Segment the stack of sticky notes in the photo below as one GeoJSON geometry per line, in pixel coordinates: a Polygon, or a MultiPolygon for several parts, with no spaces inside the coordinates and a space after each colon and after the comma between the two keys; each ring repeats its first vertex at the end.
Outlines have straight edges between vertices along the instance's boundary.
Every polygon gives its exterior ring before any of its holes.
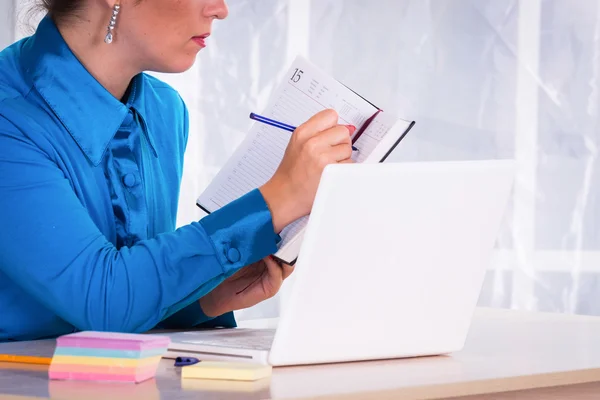
{"type": "Polygon", "coordinates": [[[113,381],[124,382],[142,382],[155,376],[157,368],[162,356],[166,352],[170,342],[170,337],[152,335],[86,331],[62,336],[57,339],[56,346],[49,370],[49,378],[59,380],[113,381]]]}
{"type": "Polygon", "coordinates": [[[204,361],[197,364],[186,366],[182,368],[181,375],[183,379],[189,378],[204,379],[230,380],[249,381],[255,381],[270,376],[273,368],[269,365],[241,362],[215,361],[204,361]]]}

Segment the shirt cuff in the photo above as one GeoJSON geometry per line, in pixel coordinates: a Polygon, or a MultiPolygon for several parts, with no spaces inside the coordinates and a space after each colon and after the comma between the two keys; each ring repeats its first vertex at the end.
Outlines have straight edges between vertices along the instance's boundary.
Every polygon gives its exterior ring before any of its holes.
{"type": "Polygon", "coordinates": [[[280,240],[280,236],[275,233],[272,221],[272,215],[263,196],[259,189],[254,190],[239,198],[201,219],[200,223],[212,240],[216,255],[223,268],[223,272],[227,275],[234,273],[242,267],[258,261],[277,251],[277,244],[280,240]]]}
{"type": "Polygon", "coordinates": [[[195,326],[197,328],[233,328],[237,327],[237,325],[234,314],[233,312],[228,312],[224,314],[208,320],[201,323],[195,326]]]}
{"type": "Polygon", "coordinates": [[[189,305],[178,311],[161,322],[161,327],[168,329],[188,329],[204,322],[211,318],[205,315],[198,301],[197,300],[189,305]]]}
{"type": "Polygon", "coordinates": [[[161,322],[160,327],[166,329],[187,329],[200,327],[203,328],[212,328],[221,327],[232,328],[237,326],[233,311],[216,317],[208,317],[203,311],[198,301],[194,301],[193,303],[175,313],[161,322]]]}

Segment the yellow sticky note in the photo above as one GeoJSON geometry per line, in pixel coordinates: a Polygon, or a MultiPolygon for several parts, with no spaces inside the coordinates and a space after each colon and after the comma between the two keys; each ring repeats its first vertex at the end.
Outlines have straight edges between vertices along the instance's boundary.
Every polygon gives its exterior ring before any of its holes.
{"type": "MultiPolygon", "coordinates": [[[[181,388],[185,391],[223,392],[246,393],[254,393],[262,391],[268,392],[271,384],[271,379],[269,377],[251,381],[240,381],[216,379],[181,379],[181,388]]],[[[267,395],[263,398],[271,397],[267,395]]]]}
{"type": "Polygon", "coordinates": [[[249,363],[243,363],[220,361],[203,361],[196,364],[183,367],[181,371],[182,378],[211,379],[230,380],[253,381],[261,379],[270,376],[272,371],[272,366],[249,363]]]}

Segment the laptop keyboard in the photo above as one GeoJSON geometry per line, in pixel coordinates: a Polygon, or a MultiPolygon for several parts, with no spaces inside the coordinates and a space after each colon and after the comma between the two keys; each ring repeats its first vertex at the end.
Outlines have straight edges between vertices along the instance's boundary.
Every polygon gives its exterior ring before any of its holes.
{"type": "Polygon", "coordinates": [[[257,350],[270,350],[276,329],[239,329],[226,329],[209,332],[195,333],[191,332],[187,333],[198,337],[193,340],[187,339],[181,340],[187,343],[211,346],[216,346],[233,348],[257,350]]]}

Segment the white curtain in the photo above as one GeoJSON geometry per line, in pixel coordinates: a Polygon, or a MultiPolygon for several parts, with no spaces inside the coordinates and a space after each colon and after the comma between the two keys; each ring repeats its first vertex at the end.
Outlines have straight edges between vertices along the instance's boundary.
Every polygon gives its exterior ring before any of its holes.
{"type": "MultiPolygon", "coordinates": [[[[235,148],[251,125],[247,113],[261,110],[293,57],[299,52],[383,108],[417,121],[417,125],[393,154],[390,161],[516,158],[519,168],[517,181],[479,301],[480,305],[546,311],[600,315],[600,192],[598,159],[600,82],[600,1],[553,0],[375,0],[229,0],[230,18],[216,23],[214,33],[192,69],[182,75],[158,75],[179,90],[190,107],[192,121],[178,221],[180,225],[202,217],[193,202],[235,148]]],[[[277,298],[237,314],[241,319],[277,315],[292,280],[277,298]]],[[[0,27],[0,41],[6,39],[0,27]]]]}

